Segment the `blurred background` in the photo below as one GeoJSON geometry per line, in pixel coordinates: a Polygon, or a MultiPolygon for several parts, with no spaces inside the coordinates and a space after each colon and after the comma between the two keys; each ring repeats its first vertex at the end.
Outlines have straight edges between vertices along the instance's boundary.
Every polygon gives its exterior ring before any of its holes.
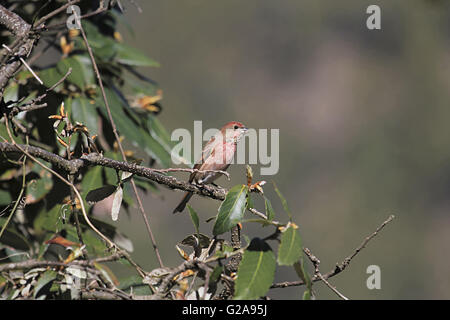
{"type": "MultiPolygon", "coordinates": [[[[228,0],[138,1],[144,12],[140,14],[133,5],[127,5],[126,17],[134,32],[122,27],[123,40],[142,50],[161,64],[160,68],[140,70],[159,83],[164,92],[163,111],[159,118],[170,132],[178,127],[193,130],[193,120],[203,120],[203,129],[220,127],[226,122],[237,119],[252,128],[280,128],[280,170],[275,176],[259,176],[259,166],[253,166],[256,180],[268,180],[265,192],[272,201],[278,220],[288,221],[270,182],[274,180],[287,199],[306,246],[321,260],[321,272],[326,273],[346,257],[391,214],[397,216],[352,262],[344,272],[329,281],[350,299],[450,299],[450,125],[450,5],[448,1],[376,1],[228,0]],[[381,6],[381,30],[368,30],[366,9],[371,3],[381,6]],[[381,290],[369,290],[366,285],[368,265],[378,265],[381,270],[381,290]]],[[[192,226],[188,213],[172,215],[172,211],[182,197],[182,193],[162,188],[159,194],[145,196],[145,206],[165,264],[178,265],[181,259],[174,247],[192,226]]],[[[158,266],[141,217],[133,208],[131,216],[121,215],[118,227],[132,239],[135,247],[133,257],[147,269],[158,266]]],[[[216,214],[219,202],[195,196],[191,203],[201,217],[200,232],[211,234],[212,224],[204,221],[216,214]]],[[[236,165],[230,169],[231,181],[221,178],[217,183],[225,187],[246,182],[244,165],[236,165]]],[[[285,289],[271,289],[267,295],[277,299],[299,299],[303,293],[302,286],[285,289]]],[[[317,282],[314,286],[318,299],[336,299],[334,292],[317,282]]],[[[298,278],[291,269],[282,267],[277,270],[276,281],[292,281],[298,278]]],[[[243,232],[249,235],[267,236],[271,231],[246,224],[243,232]]]]}

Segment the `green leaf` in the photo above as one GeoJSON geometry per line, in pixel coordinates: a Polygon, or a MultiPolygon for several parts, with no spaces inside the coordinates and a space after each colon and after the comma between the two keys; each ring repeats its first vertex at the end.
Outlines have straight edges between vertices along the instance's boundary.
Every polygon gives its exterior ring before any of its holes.
{"type": "MultiPolygon", "coordinates": [[[[120,283],[118,287],[118,288],[127,292],[133,292],[133,294],[138,295],[145,295],[152,294],[152,293],[148,284],[144,283],[142,278],[136,275],[132,275],[134,276],[128,276],[130,277],[120,279],[120,283]]],[[[122,259],[118,260],[128,266],[129,262],[128,261],[124,259],[122,259]]]]}
{"type": "Polygon", "coordinates": [[[273,182],[274,188],[282,203],[282,205],[285,211],[288,215],[290,220],[292,220],[292,214],[287,204],[287,202],[286,200],[277,187],[275,183],[276,182],[273,182]]]}
{"type": "MultiPolygon", "coordinates": [[[[82,234],[83,240],[89,255],[95,255],[104,256],[107,251],[107,247],[105,243],[95,234],[91,230],[87,230],[82,234]]],[[[67,234],[67,240],[78,242],[79,241],[75,227],[71,226],[66,226],[67,234]]]]}
{"type": "MultiPolygon", "coordinates": [[[[9,137],[6,127],[7,126],[3,123],[1,123],[0,126],[0,136],[5,138],[9,137]]],[[[19,144],[24,144],[24,142],[20,135],[16,137],[14,137],[15,142],[19,144]]]]}
{"type": "Polygon", "coordinates": [[[274,219],[275,213],[271,204],[270,200],[265,197],[264,196],[265,202],[265,209],[266,215],[269,221],[272,221],[274,219]]]}
{"type": "Polygon", "coordinates": [[[59,61],[56,67],[60,75],[64,75],[68,72],[69,68],[72,68],[72,72],[67,78],[68,81],[76,85],[78,88],[83,89],[89,84],[94,84],[94,75],[91,62],[89,58],[85,56],[75,55],[70,57],[63,59],[59,61]]]}
{"type": "Polygon", "coordinates": [[[98,127],[97,123],[98,117],[95,105],[91,104],[89,99],[82,97],[80,97],[72,100],[71,98],[65,100],[65,104],[71,111],[71,117],[73,120],[81,123],[87,127],[91,136],[98,133],[98,127]]]}
{"type": "MultiPolygon", "coordinates": [[[[96,58],[105,61],[109,61],[116,53],[116,41],[108,36],[102,34],[97,27],[92,23],[86,20],[82,21],[83,28],[87,35],[88,42],[91,47],[96,58]]],[[[81,37],[77,37],[75,40],[75,49],[85,50],[85,45],[81,37]]]]}
{"type": "Polygon", "coordinates": [[[46,270],[39,278],[39,279],[36,284],[34,289],[34,293],[33,297],[35,298],[37,297],[40,290],[45,286],[57,278],[58,273],[56,271],[52,270],[46,270]]]}
{"type": "MultiPolygon", "coordinates": [[[[65,73],[64,74],[60,74],[60,73],[56,67],[51,67],[53,68],[48,68],[43,70],[39,72],[39,76],[42,81],[43,81],[44,85],[48,88],[52,87],[55,84],[62,78],[65,73]]],[[[63,84],[59,84],[53,91],[58,92],[63,88],[63,84]]]]}
{"type": "Polygon", "coordinates": [[[275,255],[268,244],[264,241],[258,238],[253,238],[249,246],[244,252],[241,262],[238,269],[237,278],[235,284],[235,294],[234,299],[239,300],[253,300],[265,295],[273,282],[276,265],[275,255]]]}
{"type": "Polygon", "coordinates": [[[216,283],[219,279],[223,271],[224,267],[220,265],[217,265],[213,270],[213,271],[210,276],[210,286],[212,283],[216,283]]]}
{"type": "Polygon", "coordinates": [[[100,166],[96,166],[89,169],[83,178],[81,183],[82,189],[82,197],[85,198],[90,191],[101,186],[102,186],[103,182],[102,181],[102,167],[100,166]]]}
{"type": "Polygon", "coordinates": [[[67,77],[67,81],[68,81],[76,85],[78,88],[83,89],[85,84],[84,79],[83,68],[79,62],[73,58],[67,58],[59,61],[57,65],[57,69],[59,74],[62,75],[66,74],[68,72],[69,68],[73,68],[71,74],[67,77]]]}
{"type": "Polygon", "coordinates": [[[170,166],[171,162],[170,150],[166,150],[160,143],[145,130],[142,128],[139,129],[140,133],[144,139],[144,143],[143,147],[145,152],[160,162],[162,166],[166,167],[170,166]]]}
{"type": "MultiPolygon", "coordinates": [[[[122,102],[113,91],[106,89],[105,90],[110,107],[112,116],[119,132],[127,138],[131,144],[138,148],[142,149],[149,155],[158,161],[162,166],[167,167],[170,165],[171,161],[170,152],[164,149],[148,132],[131,120],[129,116],[123,111],[122,102]]],[[[109,119],[103,101],[100,97],[98,103],[102,105],[100,112],[104,115],[106,119],[109,119]]]]}
{"type": "Polygon", "coordinates": [[[247,206],[246,204],[247,208],[250,208],[248,209],[253,208],[254,208],[254,203],[252,199],[251,194],[250,193],[247,198],[247,206]]]}
{"type": "MultiPolygon", "coordinates": [[[[49,232],[55,233],[61,230],[63,226],[63,223],[61,217],[61,210],[63,210],[66,208],[62,208],[61,205],[56,205],[50,210],[45,209],[47,208],[43,208],[33,222],[33,226],[36,234],[41,235],[46,231],[51,231],[49,232]]],[[[65,206],[68,210],[71,207],[65,206]]]]}
{"type": "Polygon", "coordinates": [[[299,260],[302,255],[302,244],[300,236],[295,225],[289,223],[282,233],[281,238],[280,245],[278,251],[278,265],[292,265],[299,260]]]}
{"type": "MultiPolygon", "coordinates": [[[[132,144],[137,145],[143,145],[144,141],[139,130],[138,126],[127,116],[123,110],[121,102],[115,93],[105,87],[105,91],[110,108],[113,119],[121,135],[124,135],[132,144]]],[[[109,119],[103,99],[99,94],[97,102],[101,105],[100,111],[109,122],[109,119]]]]}
{"type": "Polygon", "coordinates": [[[4,102],[14,101],[18,101],[19,86],[17,82],[12,82],[4,91],[3,96],[4,102]]]}
{"type": "Polygon", "coordinates": [[[128,65],[135,66],[158,67],[160,66],[159,63],[154,60],[149,58],[143,53],[137,49],[121,43],[116,43],[117,56],[116,57],[117,62],[128,65]]]}
{"type": "Polygon", "coordinates": [[[0,205],[7,205],[11,203],[12,199],[12,198],[9,192],[5,190],[0,190],[0,205]]]}
{"type": "Polygon", "coordinates": [[[106,185],[99,188],[92,190],[88,192],[85,198],[88,203],[91,204],[96,203],[105,199],[110,196],[116,191],[117,187],[114,185],[106,185]]]}
{"type": "Polygon", "coordinates": [[[32,170],[40,176],[38,178],[30,180],[27,184],[26,190],[27,198],[27,203],[35,203],[39,201],[45,197],[48,192],[52,189],[53,185],[52,175],[47,171],[41,167],[37,164],[34,164],[32,170]]]}
{"type": "Polygon", "coordinates": [[[171,139],[170,135],[158,119],[152,115],[149,115],[147,121],[147,126],[149,127],[150,133],[166,150],[170,153],[172,149],[175,144],[171,139]]]}
{"type": "Polygon", "coordinates": [[[303,295],[303,300],[310,300],[313,294],[312,287],[312,283],[308,273],[305,270],[303,259],[303,254],[299,261],[298,260],[295,264],[294,262],[294,268],[296,272],[300,279],[302,279],[305,284],[306,282],[306,289],[303,295]]]}
{"type": "Polygon", "coordinates": [[[235,226],[242,220],[245,210],[247,201],[246,200],[248,193],[248,187],[245,185],[236,185],[229,190],[224,200],[220,205],[219,210],[213,229],[213,233],[215,236],[219,235],[228,231],[235,226]]]}
{"type": "MultiPolygon", "coordinates": [[[[31,247],[30,243],[28,241],[25,237],[13,229],[8,227],[4,231],[1,238],[0,239],[0,243],[2,243],[22,251],[28,251],[31,247]]],[[[6,222],[6,218],[0,218],[0,230],[6,222]]]]}
{"type": "Polygon", "coordinates": [[[198,234],[199,232],[199,219],[198,215],[194,209],[188,204],[187,205],[191,219],[194,225],[196,233],[198,234]]]}

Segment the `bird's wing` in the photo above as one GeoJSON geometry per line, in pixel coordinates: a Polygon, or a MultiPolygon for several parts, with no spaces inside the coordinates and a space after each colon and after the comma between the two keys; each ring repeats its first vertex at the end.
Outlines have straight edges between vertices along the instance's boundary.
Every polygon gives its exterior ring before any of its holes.
{"type": "MultiPolygon", "coordinates": [[[[213,152],[215,144],[214,145],[215,140],[216,140],[214,135],[205,145],[202,151],[201,160],[196,163],[193,167],[193,169],[198,169],[199,171],[201,167],[205,162],[211,155],[213,152]]],[[[190,184],[194,179],[196,174],[198,173],[194,172],[190,175],[189,180],[190,184]]]]}

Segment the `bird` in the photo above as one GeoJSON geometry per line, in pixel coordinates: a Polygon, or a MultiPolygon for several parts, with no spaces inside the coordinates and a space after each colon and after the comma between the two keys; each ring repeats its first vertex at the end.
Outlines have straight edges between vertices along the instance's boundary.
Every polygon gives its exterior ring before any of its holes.
{"type": "MultiPolygon", "coordinates": [[[[198,171],[215,170],[226,171],[233,160],[236,149],[237,142],[244,136],[248,129],[240,122],[236,121],[232,121],[225,124],[205,145],[202,151],[201,158],[194,166],[193,168],[198,170],[197,172],[192,172],[188,181],[190,183],[194,182],[199,185],[203,185],[210,184],[219,177],[222,173],[213,171],[203,172],[198,172],[198,171]]],[[[193,194],[193,192],[187,191],[178,206],[174,209],[173,213],[182,212],[193,194]]]]}

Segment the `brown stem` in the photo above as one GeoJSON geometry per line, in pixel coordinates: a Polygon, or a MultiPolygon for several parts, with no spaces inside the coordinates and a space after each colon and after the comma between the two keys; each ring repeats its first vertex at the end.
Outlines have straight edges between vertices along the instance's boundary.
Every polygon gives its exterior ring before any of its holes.
{"type": "MultiPolygon", "coordinates": [[[[329,272],[323,275],[323,279],[328,279],[338,274],[346,269],[354,257],[366,246],[368,242],[376,236],[386,225],[392,221],[395,217],[394,215],[390,215],[372,234],[365,238],[361,245],[356,248],[352,254],[343,260],[343,262],[336,264],[335,268],[329,272]]],[[[276,283],[271,286],[271,288],[283,288],[293,286],[298,286],[305,285],[305,282],[301,281],[284,282],[276,283]]],[[[314,282],[323,280],[317,276],[315,276],[310,280],[314,282]]]]}
{"type": "MultiPolygon", "coordinates": [[[[128,160],[127,159],[113,118],[112,115],[107,97],[104,88],[102,79],[91,48],[88,42],[86,34],[80,21],[78,25],[79,26],[81,34],[91,60],[96,77],[100,87],[110,123],[112,127],[114,136],[118,144],[121,155],[124,161],[128,160]]],[[[130,180],[136,198],[138,202],[139,210],[143,218],[155,253],[157,257],[159,263],[161,267],[164,267],[156,242],[155,238],[151,229],[151,227],[146,214],[139,195],[137,191],[137,188],[133,179],[130,180]]]]}

